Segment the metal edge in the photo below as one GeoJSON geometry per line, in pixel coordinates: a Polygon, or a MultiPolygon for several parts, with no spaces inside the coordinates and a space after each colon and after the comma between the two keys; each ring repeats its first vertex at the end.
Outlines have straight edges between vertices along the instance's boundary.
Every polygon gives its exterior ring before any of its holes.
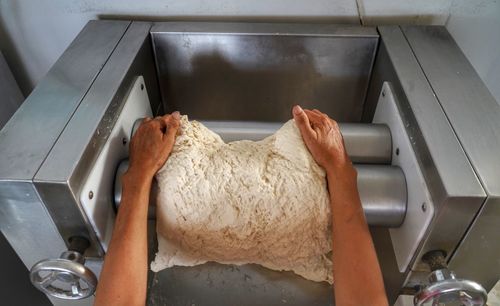
{"type": "Polygon", "coordinates": [[[378,38],[379,36],[375,27],[370,27],[354,25],[350,26],[334,24],[289,23],[267,23],[245,22],[155,22],[150,33],[155,34],[159,33],[180,34],[209,33],[244,35],[273,35],[296,36],[312,36],[361,37],[378,38]]]}

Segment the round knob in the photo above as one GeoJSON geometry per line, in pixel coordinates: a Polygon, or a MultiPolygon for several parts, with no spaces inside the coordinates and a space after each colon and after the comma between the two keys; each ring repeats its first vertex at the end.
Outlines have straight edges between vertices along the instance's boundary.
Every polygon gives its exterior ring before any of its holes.
{"type": "Polygon", "coordinates": [[[434,280],[430,285],[426,287],[417,294],[414,299],[414,304],[418,306],[429,305],[449,305],[449,303],[458,302],[462,305],[469,306],[481,306],[486,304],[487,298],[487,294],[484,288],[479,284],[473,281],[461,279],[456,279],[454,274],[448,270],[446,269],[432,272],[430,278],[434,280]]]}
{"type": "Polygon", "coordinates": [[[51,296],[63,299],[69,299],[73,300],[86,298],[94,293],[97,285],[97,279],[94,273],[84,265],[85,259],[81,253],[74,251],[66,251],[61,254],[60,258],[43,260],[35,264],[30,271],[30,279],[33,285],[41,291],[51,296]]]}
{"type": "Polygon", "coordinates": [[[471,280],[457,279],[454,273],[448,269],[445,259],[446,255],[443,251],[430,251],[423,256],[423,261],[427,263],[431,268],[432,272],[429,276],[429,285],[425,287],[414,296],[414,305],[419,306],[430,305],[428,306],[441,305],[484,306],[487,301],[487,292],[481,285],[471,280]]]}

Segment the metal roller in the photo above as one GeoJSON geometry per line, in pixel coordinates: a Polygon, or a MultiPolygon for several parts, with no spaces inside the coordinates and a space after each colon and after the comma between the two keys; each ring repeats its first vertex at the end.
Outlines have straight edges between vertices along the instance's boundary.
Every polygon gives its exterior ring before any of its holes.
{"type": "MultiPolygon", "coordinates": [[[[406,214],[407,192],[404,174],[399,167],[380,165],[355,165],[358,175],[358,188],[363,208],[368,224],[372,226],[399,227],[402,223],[406,214]]],[[[123,160],[118,167],[115,178],[114,195],[115,205],[117,210],[121,200],[121,193],[122,189],[121,178],[128,167],[128,160],[123,160]]],[[[150,199],[150,204],[148,214],[149,219],[155,219],[155,203],[157,188],[153,183],[150,199]]]]}
{"type": "MultiPolygon", "coordinates": [[[[405,177],[403,172],[399,167],[382,165],[362,165],[356,164],[355,167],[358,173],[357,183],[361,201],[368,224],[372,226],[399,227],[402,223],[406,213],[407,193],[405,177]]],[[[357,124],[349,123],[340,125],[348,153],[353,162],[376,163],[390,163],[392,141],[389,128],[382,124],[357,124]]],[[[202,124],[220,135],[223,140],[227,142],[244,139],[251,140],[260,140],[276,132],[283,124],[276,123],[238,122],[224,121],[206,121],[202,124]]],[[[128,168],[128,160],[123,160],[118,166],[115,177],[114,192],[115,207],[118,209],[121,199],[122,190],[121,177],[128,168]]],[[[155,218],[155,202],[157,190],[157,185],[153,184],[150,197],[148,216],[151,220],[155,218]]],[[[133,135],[143,119],[139,119],[134,123],[131,133],[133,135]]]]}
{"type": "Polygon", "coordinates": [[[403,222],[406,214],[407,202],[407,190],[405,177],[401,168],[394,166],[372,165],[355,165],[358,175],[357,183],[361,201],[368,224],[372,226],[399,227],[403,222]]]}
{"type": "MultiPolygon", "coordinates": [[[[390,164],[392,155],[392,142],[390,130],[385,124],[339,123],[347,151],[353,163],[374,164],[390,164]]],[[[205,126],[221,136],[225,142],[229,142],[243,139],[257,141],[275,133],[282,125],[282,123],[248,122],[236,121],[201,121],[205,126]]]]}

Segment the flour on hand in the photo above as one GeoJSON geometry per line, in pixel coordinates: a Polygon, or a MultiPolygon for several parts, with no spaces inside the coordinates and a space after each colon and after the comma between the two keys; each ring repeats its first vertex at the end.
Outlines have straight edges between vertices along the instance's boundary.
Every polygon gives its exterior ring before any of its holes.
{"type": "Polygon", "coordinates": [[[209,261],[237,265],[253,263],[278,271],[292,271],[308,280],[333,282],[331,260],[329,254],[331,250],[330,207],[324,170],[315,162],[304,144],[299,131],[293,120],[288,121],[274,134],[260,141],[239,141],[224,143],[220,137],[197,121],[188,121],[187,116],[182,116],[180,132],[169,159],[156,176],[159,189],[157,201],[157,216],[158,252],[150,267],[154,272],[174,266],[195,266],[209,261]]]}

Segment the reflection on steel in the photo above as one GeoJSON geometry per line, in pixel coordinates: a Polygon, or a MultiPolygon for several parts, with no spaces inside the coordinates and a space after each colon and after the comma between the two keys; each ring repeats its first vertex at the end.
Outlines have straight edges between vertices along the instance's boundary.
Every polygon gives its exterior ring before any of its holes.
{"type": "MultiPolygon", "coordinates": [[[[347,151],[353,163],[390,164],[392,153],[391,134],[389,128],[383,124],[339,123],[340,127],[345,143],[347,151]]],[[[219,135],[226,142],[244,139],[258,141],[276,132],[282,125],[282,123],[234,121],[201,121],[204,125],[219,135]]]]}
{"type": "MultiPolygon", "coordinates": [[[[396,227],[400,226],[404,219],[406,211],[406,200],[407,194],[405,178],[403,173],[399,167],[376,165],[355,165],[358,175],[358,187],[363,208],[368,224],[373,226],[396,227]]],[[[119,165],[115,176],[114,191],[114,203],[117,210],[120,204],[122,194],[121,177],[128,168],[128,160],[124,160],[119,165]]],[[[154,194],[156,189],[156,185],[154,185],[150,199],[150,205],[148,217],[154,219],[155,217],[155,204],[156,198],[154,194]]]]}

